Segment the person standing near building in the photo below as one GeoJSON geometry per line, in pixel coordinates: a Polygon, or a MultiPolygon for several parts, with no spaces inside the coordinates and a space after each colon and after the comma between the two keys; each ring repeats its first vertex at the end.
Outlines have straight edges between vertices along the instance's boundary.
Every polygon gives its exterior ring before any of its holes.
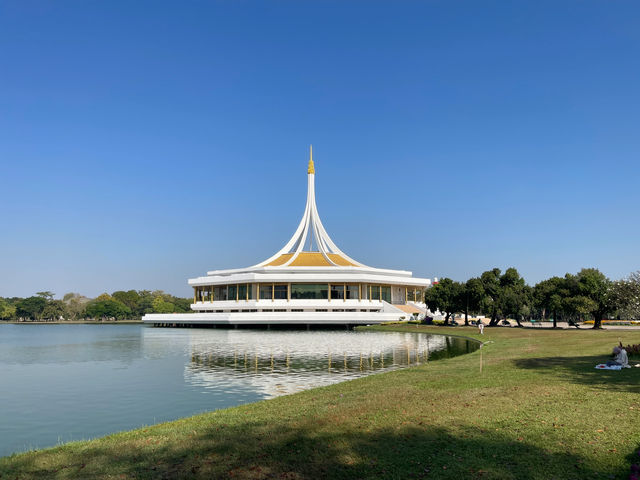
{"type": "Polygon", "coordinates": [[[479,331],[480,334],[483,335],[484,325],[482,321],[478,319],[477,324],[479,331]]]}

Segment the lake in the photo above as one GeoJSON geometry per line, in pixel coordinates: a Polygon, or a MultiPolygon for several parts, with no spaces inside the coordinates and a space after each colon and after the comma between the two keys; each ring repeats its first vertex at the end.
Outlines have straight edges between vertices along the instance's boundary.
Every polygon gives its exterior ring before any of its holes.
{"type": "Polygon", "coordinates": [[[477,342],[460,338],[435,335],[383,332],[270,330],[173,328],[156,328],[140,325],[26,325],[0,324],[0,456],[75,440],[82,440],[213,410],[260,400],[359,377],[474,351],[480,346],[477,342]]]}

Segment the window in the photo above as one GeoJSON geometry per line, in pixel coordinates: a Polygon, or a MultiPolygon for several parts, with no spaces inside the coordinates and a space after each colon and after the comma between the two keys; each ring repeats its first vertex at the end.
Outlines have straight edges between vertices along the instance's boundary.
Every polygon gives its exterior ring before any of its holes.
{"type": "Polygon", "coordinates": [[[216,286],[214,289],[214,301],[218,301],[227,300],[227,286],[216,286]]]}
{"type": "Polygon", "coordinates": [[[346,299],[357,300],[359,299],[359,285],[347,285],[346,288],[345,297],[346,299]]]}
{"type": "Polygon", "coordinates": [[[248,285],[246,284],[239,284],[238,287],[238,299],[241,300],[245,300],[247,299],[247,295],[248,285]]]}
{"type": "Polygon", "coordinates": [[[328,284],[291,284],[291,299],[328,299],[328,284]]]}
{"type": "Polygon", "coordinates": [[[274,299],[282,299],[286,300],[288,297],[287,292],[288,294],[288,286],[285,284],[279,284],[281,285],[276,284],[274,287],[274,299]]]}
{"type": "Polygon", "coordinates": [[[230,300],[235,300],[237,299],[236,294],[237,296],[237,285],[228,285],[228,294],[227,299],[230,300]]]}
{"type": "Polygon", "coordinates": [[[380,286],[378,285],[370,285],[371,296],[370,297],[371,300],[380,300],[380,286]]]}
{"type": "Polygon", "coordinates": [[[391,303],[391,287],[389,286],[381,286],[380,289],[381,300],[383,300],[389,303],[391,303]]]}
{"type": "Polygon", "coordinates": [[[331,286],[331,299],[336,299],[343,300],[344,298],[344,285],[340,284],[337,285],[333,284],[331,286]]]}
{"type": "Polygon", "coordinates": [[[262,299],[266,299],[270,300],[273,298],[272,289],[273,285],[271,284],[260,284],[259,287],[259,298],[262,299]]]}

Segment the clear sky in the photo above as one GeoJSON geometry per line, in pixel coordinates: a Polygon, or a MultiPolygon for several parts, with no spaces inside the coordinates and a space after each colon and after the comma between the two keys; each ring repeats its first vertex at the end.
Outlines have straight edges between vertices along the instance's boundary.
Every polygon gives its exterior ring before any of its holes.
{"type": "Polygon", "coordinates": [[[59,296],[71,291],[91,296],[120,289],[160,289],[188,297],[187,279],[214,269],[250,266],[274,254],[292,234],[304,210],[308,145],[313,143],[318,208],[328,232],[345,253],[371,266],[412,270],[416,276],[466,279],[492,267],[516,267],[530,284],[550,276],[595,266],[614,279],[640,268],[640,3],[636,0],[596,1],[263,1],[12,1],[0,2],[0,296],[25,296],[47,289],[59,296]]]}

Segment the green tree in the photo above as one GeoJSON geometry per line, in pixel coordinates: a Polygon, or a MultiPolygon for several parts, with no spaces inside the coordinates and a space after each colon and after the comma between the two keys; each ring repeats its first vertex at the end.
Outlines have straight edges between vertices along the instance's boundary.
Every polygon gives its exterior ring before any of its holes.
{"type": "Polygon", "coordinates": [[[569,294],[565,279],[555,276],[542,281],[534,286],[533,295],[535,306],[541,310],[543,319],[547,319],[550,312],[553,317],[553,328],[557,327],[558,312],[563,311],[563,301],[569,294]]]}
{"type": "Polygon", "coordinates": [[[500,278],[499,282],[500,286],[498,293],[499,311],[506,316],[512,316],[520,327],[521,325],[520,318],[528,311],[532,302],[532,292],[530,287],[526,285],[524,280],[515,268],[508,268],[500,278]]]}
{"type": "Polygon", "coordinates": [[[500,306],[501,308],[500,301],[501,285],[500,287],[501,270],[496,268],[483,272],[480,278],[484,292],[484,296],[479,307],[485,314],[489,313],[491,319],[489,325],[494,327],[498,322],[498,318],[501,313],[500,306]]]}
{"type": "Polygon", "coordinates": [[[469,313],[478,313],[481,308],[482,301],[485,295],[483,284],[480,278],[475,277],[470,279],[463,285],[462,292],[462,297],[460,300],[465,316],[465,325],[468,326],[469,322],[468,317],[469,313]]]}
{"type": "Polygon", "coordinates": [[[16,311],[16,307],[3,298],[0,298],[0,320],[8,320],[15,317],[16,311]]]}
{"type": "Polygon", "coordinates": [[[117,300],[128,307],[133,311],[135,311],[137,305],[139,300],[140,300],[140,296],[137,291],[133,290],[126,291],[117,291],[112,294],[113,299],[117,300]]]}
{"type": "Polygon", "coordinates": [[[49,291],[44,291],[42,292],[37,292],[36,295],[37,296],[42,298],[46,300],[47,301],[52,301],[55,294],[49,291]]]}
{"type": "Polygon", "coordinates": [[[51,300],[47,302],[44,308],[41,316],[45,319],[49,319],[54,321],[63,318],[68,318],[68,313],[67,304],[62,300],[51,300]]]}
{"type": "Polygon", "coordinates": [[[162,296],[157,296],[152,303],[153,309],[155,313],[171,313],[175,312],[175,306],[173,303],[165,301],[162,296]]]}
{"type": "Polygon", "coordinates": [[[71,320],[76,320],[84,315],[87,305],[91,300],[84,296],[77,293],[68,293],[64,295],[63,300],[65,302],[67,310],[67,318],[71,320]]]}
{"type": "Polygon", "coordinates": [[[594,329],[601,329],[601,322],[609,312],[615,308],[612,304],[612,296],[610,295],[611,281],[602,273],[598,269],[592,268],[587,268],[581,270],[576,276],[580,296],[586,297],[590,302],[581,301],[581,305],[585,308],[589,307],[588,311],[594,318],[594,329]]]}
{"type": "Polygon", "coordinates": [[[445,313],[445,325],[448,325],[451,315],[461,311],[460,304],[462,285],[448,278],[444,278],[440,280],[441,281],[425,291],[425,302],[428,308],[433,312],[438,311],[445,313]]]}
{"type": "Polygon", "coordinates": [[[140,317],[145,314],[154,312],[153,305],[154,296],[153,296],[151,291],[147,290],[142,290],[138,292],[139,296],[139,299],[133,312],[135,315],[140,317]]]}
{"type": "Polygon", "coordinates": [[[131,316],[131,310],[125,305],[113,299],[101,300],[96,299],[88,304],[86,307],[86,316],[92,318],[107,318],[124,319],[131,316]]]}
{"type": "Polygon", "coordinates": [[[16,316],[22,318],[26,318],[34,320],[39,320],[46,305],[47,301],[41,296],[33,296],[20,300],[16,305],[16,316]]]}

